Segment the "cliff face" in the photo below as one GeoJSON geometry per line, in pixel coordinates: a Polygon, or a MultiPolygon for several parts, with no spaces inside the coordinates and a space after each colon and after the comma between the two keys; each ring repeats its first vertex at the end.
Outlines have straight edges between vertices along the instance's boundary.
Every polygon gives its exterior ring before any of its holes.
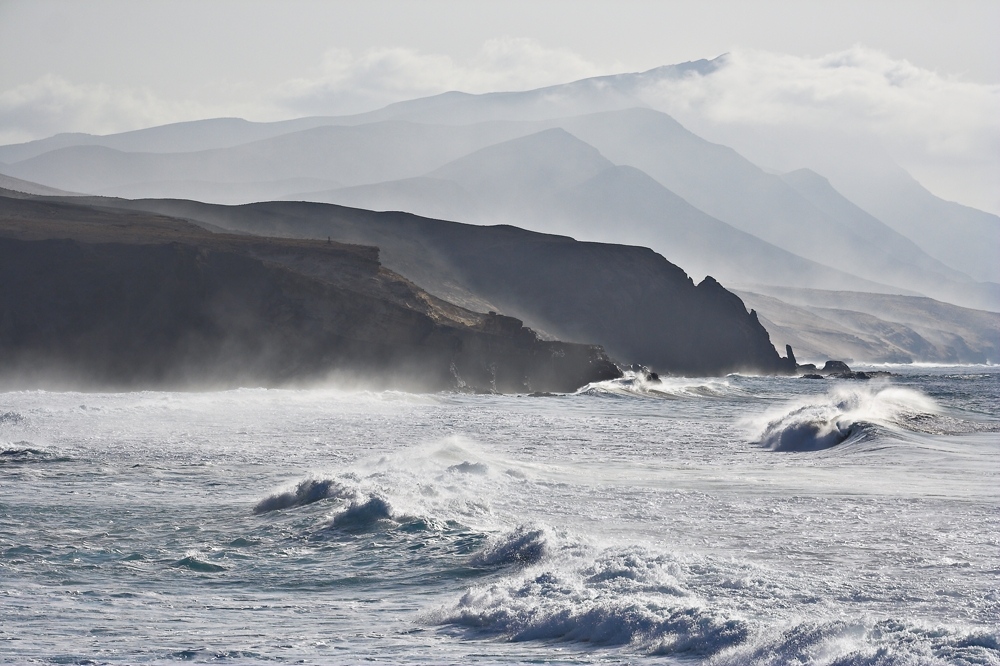
{"type": "Polygon", "coordinates": [[[287,237],[319,238],[378,245],[385,265],[447,300],[482,310],[494,309],[522,319],[528,325],[560,339],[601,344],[616,360],[646,364],[660,372],[695,375],[715,375],[738,371],[769,373],[794,372],[794,364],[778,355],[754,312],[748,313],[741,300],[709,277],[696,287],[682,270],[648,248],[576,241],[571,238],[532,232],[509,226],[484,227],[424,218],[404,213],[378,213],[326,204],[273,202],[231,207],[170,200],[113,201],[109,204],[167,213],[230,230],[287,237]]]}
{"type": "Polygon", "coordinates": [[[370,385],[433,390],[460,387],[476,390],[517,391],[570,391],[586,383],[620,375],[599,347],[543,341],[513,318],[478,314],[442,301],[380,265],[377,249],[337,243],[215,234],[178,220],[150,214],[0,197],[0,352],[0,383],[10,386],[127,388],[278,385],[320,379],[332,374],[355,376],[370,385]]]}

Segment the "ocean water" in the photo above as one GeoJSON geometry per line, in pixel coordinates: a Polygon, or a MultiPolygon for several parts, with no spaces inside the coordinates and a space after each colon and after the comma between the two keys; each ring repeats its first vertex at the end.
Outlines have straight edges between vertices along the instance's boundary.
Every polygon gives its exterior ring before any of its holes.
{"type": "Polygon", "coordinates": [[[22,392],[0,394],[0,661],[22,663],[298,663],[973,664],[1000,664],[1000,372],[994,367],[899,368],[893,378],[866,382],[732,376],[716,379],[666,379],[659,386],[634,377],[588,387],[575,395],[511,396],[345,392],[334,389],[122,394],[22,392]]]}

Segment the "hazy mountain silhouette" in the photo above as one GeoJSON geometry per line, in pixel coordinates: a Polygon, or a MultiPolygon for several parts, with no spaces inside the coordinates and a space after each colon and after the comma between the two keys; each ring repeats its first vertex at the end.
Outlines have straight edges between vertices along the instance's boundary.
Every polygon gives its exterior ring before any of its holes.
{"type": "Polygon", "coordinates": [[[11,191],[28,194],[48,196],[54,196],[75,195],[79,194],[51,187],[5,175],[0,172],[0,188],[11,191]]]}
{"type": "MultiPolygon", "coordinates": [[[[380,182],[429,176],[450,158],[460,159],[470,151],[537,130],[540,124],[499,122],[447,128],[396,121],[379,121],[366,125],[313,127],[226,149],[167,154],[115,153],[98,146],[63,148],[7,167],[11,175],[65,189],[128,197],[173,196],[227,203],[297,197],[378,208],[398,208],[440,217],[481,220],[492,212],[494,222],[501,212],[452,187],[458,203],[451,209],[447,185],[430,195],[419,193],[436,183],[376,185],[380,182]],[[360,191],[331,192],[344,186],[365,185],[360,191]]],[[[910,227],[929,219],[919,248],[869,214],[845,221],[825,211],[783,178],[762,171],[732,150],[700,139],[664,114],[648,109],[628,108],[574,118],[550,119],[541,124],[561,126],[598,148],[611,162],[639,167],[699,209],[786,250],[843,271],[906,291],[915,289],[967,305],[999,309],[997,286],[959,287],[965,276],[929,259],[920,249],[932,247],[953,267],[961,263],[957,255],[980,257],[971,262],[981,276],[990,273],[980,265],[990,262],[991,243],[963,243],[940,232],[942,216],[964,231],[952,236],[988,237],[996,228],[989,215],[936,200],[929,194],[896,197],[902,202],[923,201],[899,213],[910,227]]],[[[643,77],[669,75],[656,72],[588,80],[528,93],[500,93],[490,96],[455,94],[393,106],[365,117],[408,117],[454,123],[454,109],[466,109],[464,118],[545,116],[563,108],[557,100],[576,99],[582,109],[593,106],[578,99],[602,99],[600,90],[636,89],[643,77]]],[[[163,146],[173,137],[186,136],[179,145],[205,145],[213,124],[187,123],[101,138],[104,144],[163,146]]],[[[223,143],[256,134],[278,132],[312,124],[359,121],[359,116],[348,119],[309,119],[281,124],[244,124],[228,119],[219,120],[223,143]]],[[[615,92],[613,107],[632,99],[615,92]]],[[[862,288],[857,282],[821,286],[862,288]]],[[[544,187],[544,173],[538,173],[538,188],[544,187]]],[[[704,63],[694,71],[713,69],[704,63]]]]}
{"type": "Polygon", "coordinates": [[[94,135],[82,133],[61,133],[48,138],[23,143],[0,146],[0,161],[10,163],[26,160],[51,151],[74,146],[99,146],[126,152],[149,152],[158,153],[191,152],[230,147],[293,132],[331,124],[331,118],[309,118],[267,123],[257,123],[238,118],[214,118],[201,120],[182,122],[108,135],[94,135]]]}
{"type": "Polygon", "coordinates": [[[965,205],[941,199],[930,192],[905,171],[894,164],[876,166],[841,177],[837,183],[852,201],[912,240],[929,255],[981,281],[1000,283],[1000,262],[997,258],[1000,247],[1000,217],[965,205]]]}
{"type": "MultiPolygon", "coordinates": [[[[216,118],[106,136],[65,135],[0,149],[3,172],[53,188],[126,196],[174,196],[229,203],[263,199],[307,199],[385,210],[401,210],[465,222],[506,223],[588,239],[648,245],[695,275],[711,274],[729,283],[927,295],[961,305],[1000,310],[1000,264],[995,258],[1000,242],[1000,218],[934,196],[891,161],[844,143],[840,154],[815,137],[778,128],[762,135],[819,173],[800,170],[779,176],[759,168],[730,147],[702,139],[668,116],[647,107],[656,100],[647,93],[661,80],[712,75],[725,65],[725,56],[636,73],[599,77],[529,91],[475,95],[455,92],[394,104],[369,113],[268,123],[216,118]]],[[[751,145],[736,127],[729,134],[751,145]]]]}
{"type": "Polygon", "coordinates": [[[705,214],[639,170],[629,167],[617,167],[593,147],[560,128],[554,128],[480,149],[429,173],[426,177],[326,192],[306,198],[381,210],[400,210],[482,224],[510,223],[543,232],[567,234],[579,239],[646,245],[699,276],[710,274],[726,281],[759,282],[827,288],[835,287],[894,292],[909,291],[863,279],[797,256],[705,214]]]}
{"type": "Polygon", "coordinates": [[[457,388],[503,391],[570,391],[588,383],[621,375],[598,347],[541,340],[514,318],[472,312],[436,298],[380,265],[377,248],[336,243],[215,233],[178,219],[136,211],[90,206],[75,202],[4,197],[0,191],[0,336],[0,384],[13,387],[134,388],[257,386],[321,380],[332,374],[363,380],[368,385],[434,390],[457,388]]]}
{"type": "Polygon", "coordinates": [[[736,290],[748,306],[755,308],[776,344],[791,344],[800,360],[822,360],[833,357],[851,361],[883,362],[994,363],[1000,358],[1000,314],[964,308],[922,297],[757,286],[736,290]]]}
{"type": "MultiPolygon", "coordinates": [[[[922,250],[917,244],[855,205],[834,189],[827,179],[807,168],[781,176],[783,180],[830,218],[835,220],[844,228],[855,229],[865,242],[853,252],[858,259],[868,262],[868,274],[858,269],[852,269],[857,274],[880,275],[882,280],[898,285],[908,285],[922,293],[964,306],[1000,311],[1000,284],[989,282],[974,282],[969,276],[954,269],[922,250]]],[[[979,237],[989,239],[984,229],[979,237]]]]}
{"type": "MultiPolygon", "coordinates": [[[[299,131],[232,147],[193,152],[153,153],[131,153],[100,146],[77,146],[58,149],[5,167],[9,175],[65,189],[90,193],[107,193],[130,186],[173,183],[176,187],[171,196],[183,196],[185,183],[263,183],[301,179],[321,180],[330,186],[362,184],[422,175],[427,171],[480,148],[525,133],[516,123],[498,123],[466,128],[443,127],[393,121],[360,126],[327,126],[299,131]]],[[[293,192],[303,186],[291,185],[293,192]]]]}
{"type": "Polygon", "coordinates": [[[733,226],[802,256],[870,280],[948,298],[958,298],[971,305],[1000,310],[1000,290],[988,285],[977,290],[960,288],[972,279],[932,258],[912,241],[848,201],[821,179],[808,179],[802,174],[785,178],[764,172],[729,148],[701,140],[667,115],[643,108],[625,111],[592,115],[558,121],[565,128],[597,148],[613,162],[638,167],[696,207],[733,226]]]}
{"type": "Polygon", "coordinates": [[[644,363],[659,371],[686,374],[717,374],[739,370],[778,372],[788,368],[769,342],[766,332],[738,299],[709,277],[696,286],[684,271],[647,248],[576,241],[568,237],[537,233],[509,226],[479,226],[424,218],[406,213],[379,213],[324,204],[297,202],[271,202],[232,207],[173,200],[102,200],[102,204],[164,214],[227,230],[270,236],[326,239],[378,246],[384,266],[410,279],[440,298],[466,307],[498,310],[560,339],[601,344],[619,361],[644,363]]]}

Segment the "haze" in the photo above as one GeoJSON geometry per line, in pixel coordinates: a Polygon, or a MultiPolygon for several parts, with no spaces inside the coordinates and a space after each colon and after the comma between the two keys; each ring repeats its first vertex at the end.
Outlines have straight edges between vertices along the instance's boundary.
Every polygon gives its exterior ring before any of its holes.
{"type": "Polygon", "coordinates": [[[729,129],[762,123],[818,124],[859,135],[862,142],[877,134],[895,159],[935,194],[993,212],[1000,211],[997,125],[1000,65],[993,31],[1000,22],[1000,5],[989,1],[948,3],[842,2],[820,8],[817,3],[769,2],[660,3],[520,2],[497,4],[445,2],[290,3],[198,2],[6,2],[0,10],[0,143],[23,141],[68,131],[108,133],[179,121],[221,116],[265,120],[366,111],[391,102],[453,90],[472,92],[518,90],[734,53],[725,95],[716,89],[672,91],[668,111],[686,124],[707,116],[717,127],[690,127],[714,140],[726,140],[764,166],[784,170],[804,165],[792,156],[763,154],[729,129]],[[842,76],[827,76],[831,63],[840,63],[842,76]],[[747,105],[743,92],[747,87],[758,91],[747,105]],[[815,85],[802,89],[803,78],[815,85]]]}
{"type": "Polygon", "coordinates": [[[576,329],[525,301],[490,291],[510,277],[453,274],[464,250],[439,247],[437,260],[418,255],[453,221],[474,225],[469,238],[492,234],[480,225],[502,224],[575,239],[650,248],[698,282],[711,275],[753,308],[779,351],[790,343],[801,358],[893,362],[993,362],[1000,354],[1000,200],[1000,86],[987,28],[998,13],[992,5],[969,2],[950,8],[841,3],[835,11],[782,3],[630,4],[622,8],[586,3],[498,6],[465,3],[179,4],[8,2],[3,7],[4,88],[0,95],[0,184],[39,196],[75,193],[118,198],[87,203],[169,215],[238,232],[378,245],[382,264],[442,299],[481,313],[496,309],[556,338],[599,343],[628,361],[651,362],[660,351],[621,344],[607,332],[576,329]],[[301,201],[416,214],[431,220],[423,233],[330,225],[345,209],[293,204],[301,201]],[[269,201],[265,219],[226,205],[269,201]]]}

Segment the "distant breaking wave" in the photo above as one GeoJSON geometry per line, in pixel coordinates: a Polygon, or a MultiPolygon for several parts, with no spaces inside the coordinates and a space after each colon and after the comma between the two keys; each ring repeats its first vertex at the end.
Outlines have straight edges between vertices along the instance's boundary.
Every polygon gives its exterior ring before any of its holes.
{"type": "Polygon", "coordinates": [[[20,424],[24,422],[24,417],[20,413],[9,411],[8,412],[0,413],[0,424],[20,424]]]}
{"type": "Polygon", "coordinates": [[[627,370],[621,378],[588,384],[577,391],[577,395],[612,396],[633,396],[663,398],[686,398],[719,397],[742,392],[726,378],[702,378],[662,377],[658,379],[652,379],[644,373],[627,370]]]}
{"type": "Polygon", "coordinates": [[[70,461],[69,457],[56,455],[41,449],[35,448],[31,442],[25,441],[16,441],[9,447],[0,448],[0,465],[21,465],[39,463],[58,463],[70,461]]]}
{"type": "Polygon", "coordinates": [[[916,432],[924,430],[926,421],[935,417],[939,410],[933,400],[921,393],[910,389],[891,387],[875,390],[863,387],[839,387],[825,394],[801,399],[763,416],[753,425],[758,433],[754,442],[774,451],[813,451],[825,449],[852,441],[862,441],[878,427],[897,428],[916,432]]]}

